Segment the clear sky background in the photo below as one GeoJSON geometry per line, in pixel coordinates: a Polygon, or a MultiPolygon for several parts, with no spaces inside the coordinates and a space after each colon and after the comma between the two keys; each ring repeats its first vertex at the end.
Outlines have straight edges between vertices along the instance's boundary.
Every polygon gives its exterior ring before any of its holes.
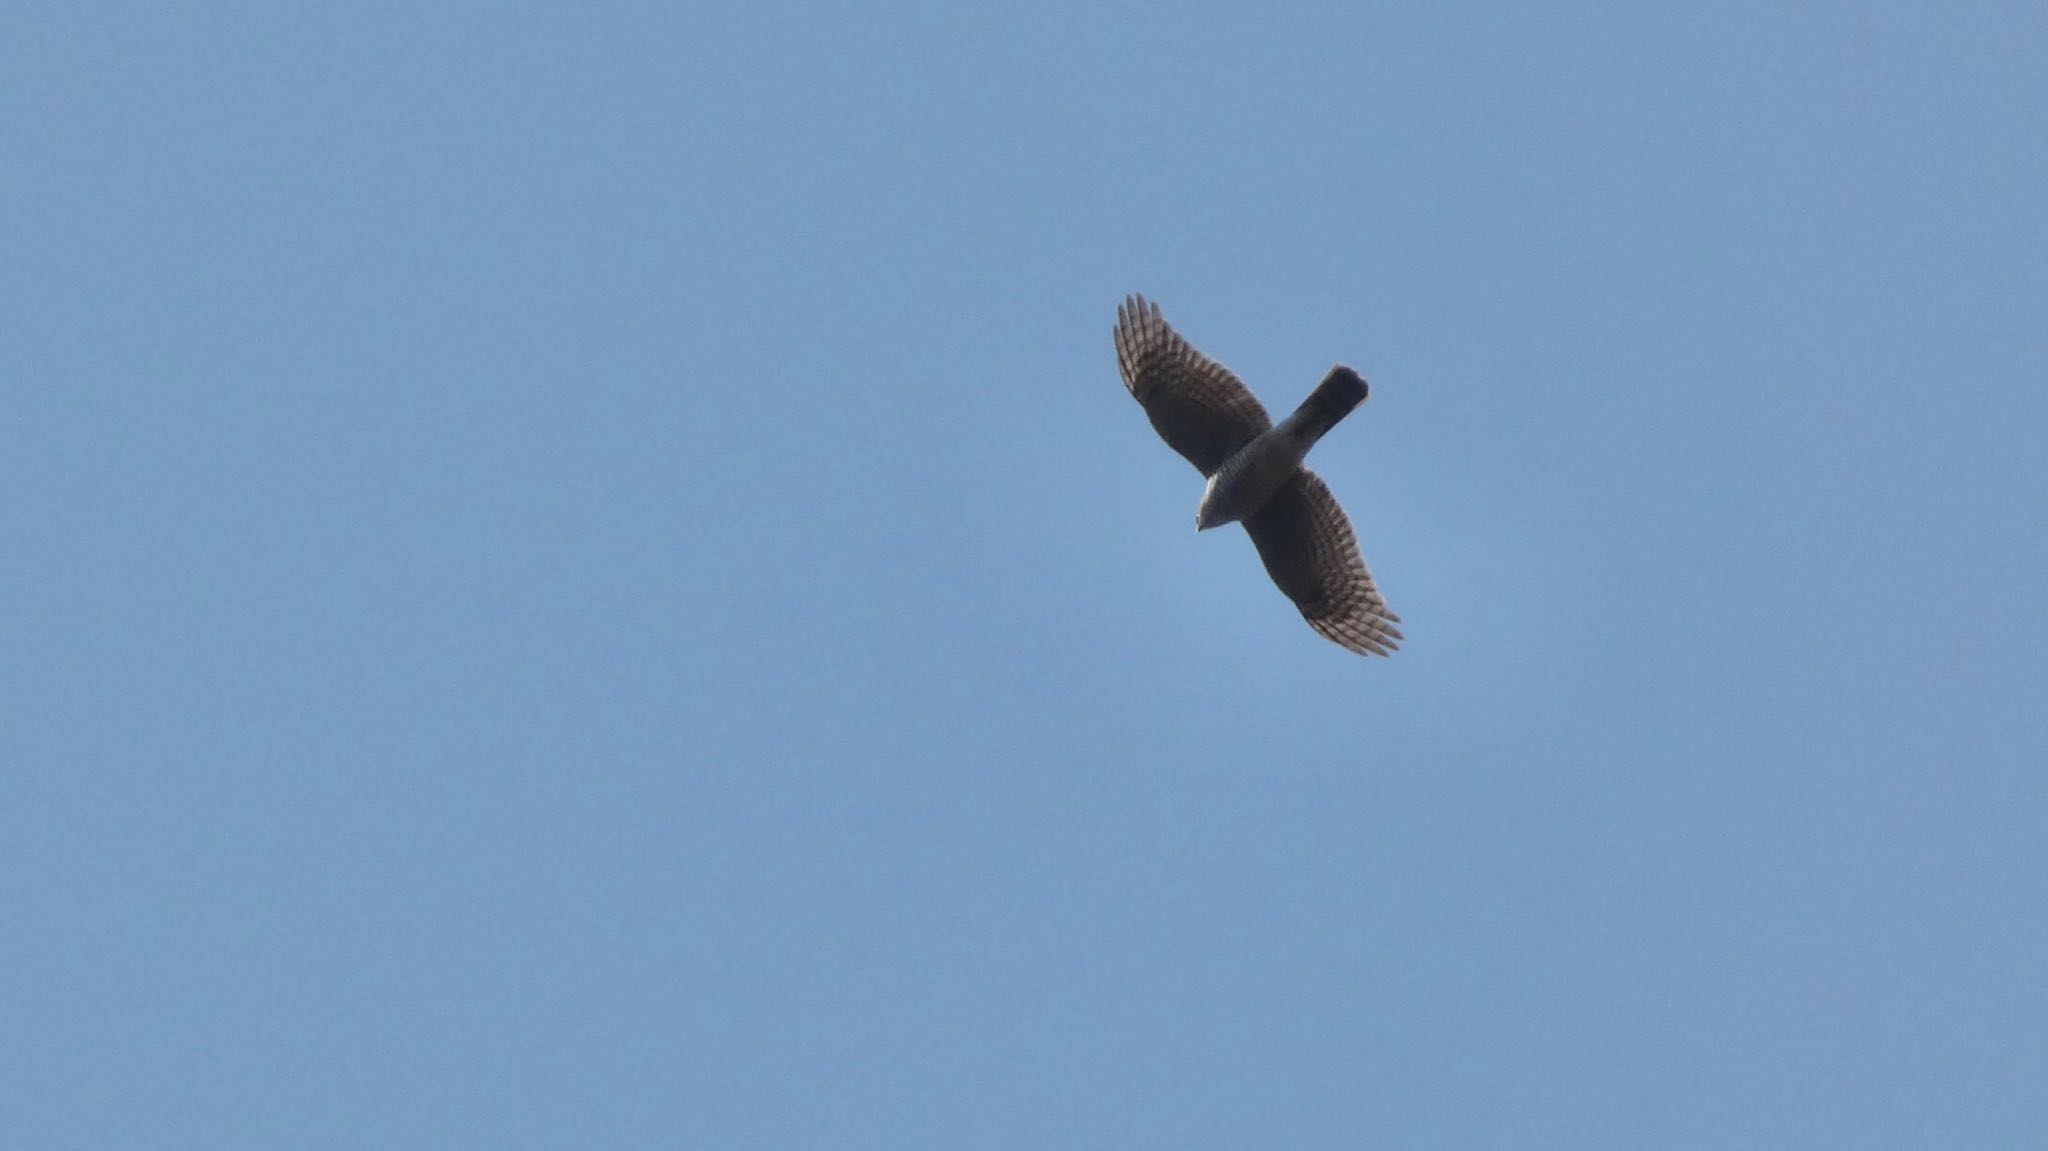
{"type": "Polygon", "coordinates": [[[0,1132],[21,1148],[2019,1147],[2048,1143],[2048,150],[2048,9],[2039,4],[1114,6],[15,4],[0,35],[0,554],[0,1132]],[[1372,399],[1316,451],[1409,638],[1393,660],[1362,660],[1315,636],[1269,583],[1241,530],[1194,533],[1200,477],[1156,439],[1113,367],[1113,308],[1135,290],[1282,410],[1341,359],[1373,381],[1372,399]]]}

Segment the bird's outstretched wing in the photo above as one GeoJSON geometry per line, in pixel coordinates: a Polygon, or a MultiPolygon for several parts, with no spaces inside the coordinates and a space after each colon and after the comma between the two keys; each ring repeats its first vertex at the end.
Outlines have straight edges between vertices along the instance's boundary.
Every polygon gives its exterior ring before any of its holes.
{"type": "Polygon", "coordinates": [[[1213,474],[1233,452],[1272,426],[1268,414],[1249,390],[1231,371],[1195,350],[1164,321],[1157,305],[1133,294],[1118,310],[1115,343],[1120,371],[1131,394],[1141,403],[1159,436],[1207,476],[1213,474]]]}
{"type": "Polygon", "coordinates": [[[1403,637],[1394,625],[1400,618],[1388,609],[1363,560],[1348,519],[1327,486],[1305,467],[1281,487],[1262,508],[1243,521],[1273,581],[1294,602],[1314,631],[1355,652],[1390,655],[1403,637]]]}

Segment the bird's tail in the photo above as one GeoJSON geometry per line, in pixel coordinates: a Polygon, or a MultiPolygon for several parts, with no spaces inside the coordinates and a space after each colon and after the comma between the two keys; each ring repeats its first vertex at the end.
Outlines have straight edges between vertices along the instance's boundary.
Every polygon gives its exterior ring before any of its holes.
{"type": "Polygon", "coordinates": [[[1324,379],[1289,418],[1288,423],[1296,429],[1305,447],[1314,443],[1367,398],[1368,383],[1349,366],[1337,365],[1331,369],[1324,379]]]}

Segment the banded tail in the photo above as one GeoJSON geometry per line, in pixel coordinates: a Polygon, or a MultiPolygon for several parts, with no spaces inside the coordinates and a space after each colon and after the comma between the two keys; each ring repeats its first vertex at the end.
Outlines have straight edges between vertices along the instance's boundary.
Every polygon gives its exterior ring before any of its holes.
{"type": "Polygon", "coordinates": [[[1341,364],[1332,368],[1321,383],[1307,397],[1286,422],[1301,438],[1304,448],[1313,444],[1367,398],[1368,383],[1350,367],[1341,364]]]}

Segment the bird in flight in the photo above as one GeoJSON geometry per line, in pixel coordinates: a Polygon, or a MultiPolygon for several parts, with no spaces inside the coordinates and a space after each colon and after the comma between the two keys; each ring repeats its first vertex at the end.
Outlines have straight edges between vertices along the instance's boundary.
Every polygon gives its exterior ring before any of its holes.
{"type": "Polygon", "coordinates": [[[1114,339],[1122,379],[1160,436],[1208,479],[1195,521],[1198,530],[1242,521],[1272,579],[1316,632],[1356,653],[1389,656],[1403,636],[1363,561],[1349,520],[1324,482],[1302,464],[1311,446],[1367,397],[1367,382],[1348,366],[1336,365],[1292,414],[1276,426],[1253,394],[1230,370],[1196,350],[1164,321],[1158,305],[1134,294],[1119,307],[1114,339]]]}

